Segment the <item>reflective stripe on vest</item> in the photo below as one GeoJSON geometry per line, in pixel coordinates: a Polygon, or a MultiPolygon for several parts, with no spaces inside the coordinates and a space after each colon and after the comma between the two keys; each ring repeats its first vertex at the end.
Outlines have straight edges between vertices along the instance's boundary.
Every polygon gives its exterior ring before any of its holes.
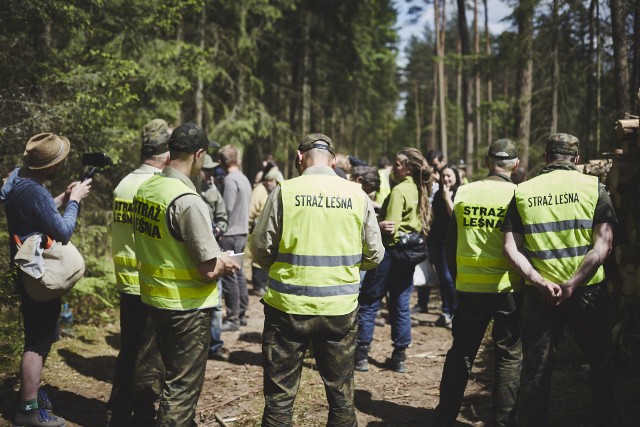
{"type": "MultiPolygon", "coordinates": [[[[189,310],[218,306],[217,282],[204,282],[185,244],[174,237],[169,228],[167,214],[167,209],[176,198],[189,193],[198,195],[178,179],[156,175],[141,185],[134,199],[134,220],[135,240],[142,302],[158,308],[177,310],[189,310]]],[[[212,229],[199,231],[212,235],[212,229]]]]}
{"type": "Polygon", "coordinates": [[[141,184],[152,177],[154,173],[141,173],[137,171],[127,175],[117,186],[114,190],[113,217],[113,222],[111,230],[112,250],[117,289],[121,292],[136,295],[140,294],[133,230],[133,198],[141,184]]]}
{"type": "Polygon", "coordinates": [[[282,218],[282,234],[276,259],[269,270],[269,287],[263,299],[268,304],[287,313],[309,315],[340,315],[349,313],[356,309],[359,290],[359,269],[362,258],[362,230],[365,211],[365,195],[360,186],[336,176],[308,174],[280,183],[283,209],[282,218]]]}
{"type": "Polygon", "coordinates": [[[488,293],[511,292],[520,288],[520,278],[516,271],[503,256],[503,234],[500,228],[504,219],[508,205],[512,198],[516,185],[506,181],[500,180],[485,179],[459,187],[454,204],[454,212],[457,227],[456,276],[456,287],[458,291],[488,293]]]}
{"type": "MultiPolygon", "coordinates": [[[[599,194],[598,178],[582,174],[576,171],[555,170],[538,176],[519,185],[515,191],[517,207],[524,226],[524,248],[534,268],[547,280],[560,284],[566,282],[577,270],[585,255],[592,247],[592,238],[593,218],[599,194]]],[[[604,271],[601,265],[593,276],[585,285],[599,283],[604,279],[604,271]]]]}

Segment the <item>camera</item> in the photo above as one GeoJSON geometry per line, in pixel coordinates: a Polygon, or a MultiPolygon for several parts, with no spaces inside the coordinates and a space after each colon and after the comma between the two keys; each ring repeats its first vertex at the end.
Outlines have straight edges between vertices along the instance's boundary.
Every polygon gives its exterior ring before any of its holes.
{"type": "Polygon", "coordinates": [[[112,164],[111,158],[107,154],[103,152],[92,152],[90,153],[83,153],[82,158],[82,164],[89,167],[85,172],[81,180],[84,181],[93,177],[96,173],[100,172],[112,164]]]}

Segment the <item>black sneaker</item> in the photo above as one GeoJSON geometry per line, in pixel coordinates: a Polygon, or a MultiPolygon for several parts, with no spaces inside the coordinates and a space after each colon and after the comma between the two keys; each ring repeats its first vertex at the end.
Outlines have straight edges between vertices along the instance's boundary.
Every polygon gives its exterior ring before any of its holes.
{"type": "Polygon", "coordinates": [[[394,372],[401,373],[406,373],[406,368],[405,364],[406,358],[405,349],[394,349],[391,358],[387,360],[387,365],[389,365],[394,372]]]}
{"type": "Polygon", "coordinates": [[[248,324],[246,317],[241,317],[239,320],[239,326],[247,326],[248,324]]]}
{"type": "Polygon", "coordinates": [[[356,347],[355,356],[354,369],[357,371],[365,372],[369,370],[368,358],[368,354],[370,347],[369,345],[359,345],[356,347]]]}

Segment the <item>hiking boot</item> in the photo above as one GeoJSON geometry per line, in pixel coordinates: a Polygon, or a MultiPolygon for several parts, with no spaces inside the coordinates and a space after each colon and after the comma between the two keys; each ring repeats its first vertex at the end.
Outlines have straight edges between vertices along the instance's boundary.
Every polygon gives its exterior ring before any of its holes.
{"type": "Polygon", "coordinates": [[[52,412],[53,407],[51,402],[47,394],[44,390],[40,389],[38,390],[37,399],[38,407],[44,409],[49,412],[52,412]]]}
{"type": "Polygon", "coordinates": [[[62,427],[66,426],[66,420],[60,417],[54,415],[43,408],[38,408],[27,413],[17,410],[16,413],[13,427],[62,427]]]}
{"type": "Polygon", "coordinates": [[[370,347],[369,345],[359,345],[356,347],[355,356],[354,369],[357,371],[365,372],[369,370],[368,358],[368,354],[370,347]]]}
{"type": "Polygon", "coordinates": [[[405,349],[394,349],[391,358],[387,359],[387,363],[391,368],[394,372],[401,373],[405,373],[406,371],[405,363],[406,359],[405,349]]]}

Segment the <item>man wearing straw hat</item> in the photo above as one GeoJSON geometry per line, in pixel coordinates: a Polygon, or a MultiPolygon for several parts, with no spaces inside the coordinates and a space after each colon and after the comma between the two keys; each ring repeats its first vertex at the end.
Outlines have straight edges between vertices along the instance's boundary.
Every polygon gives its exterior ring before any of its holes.
{"type": "MultiPolygon", "coordinates": [[[[5,206],[9,235],[15,236],[21,241],[36,233],[42,233],[63,244],[68,243],[74,230],[79,209],[79,202],[89,194],[91,179],[81,182],[73,182],[60,194],[54,198],[43,185],[45,181],[52,179],[63,166],[63,162],[70,152],[70,143],[67,138],[50,133],[44,133],[33,136],[27,143],[24,153],[24,166],[13,170],[6,179],[0,193],[0,199],[5,206]],[[65,210],[62,216],[58,210],[64,206],[65,210]]],[[[16,284],[21,301],[20,308],[24,323],[24,347],[20,368],[20,400],[13,424],[21,426],[48,427],[58,427],[66,425],[66,421],[51,412],[52,406],[44,390],[38,390],[44,363],[50,351],[52,343],[57,340],[56,331],[57,322],[61,309],[61,301],[59,297],[46,301],[36,301],[26,291],[18,274],[16,284]]],[[[17,251],[17,242],[13,239],[9,239],[12,260],[17,251]]]]}

